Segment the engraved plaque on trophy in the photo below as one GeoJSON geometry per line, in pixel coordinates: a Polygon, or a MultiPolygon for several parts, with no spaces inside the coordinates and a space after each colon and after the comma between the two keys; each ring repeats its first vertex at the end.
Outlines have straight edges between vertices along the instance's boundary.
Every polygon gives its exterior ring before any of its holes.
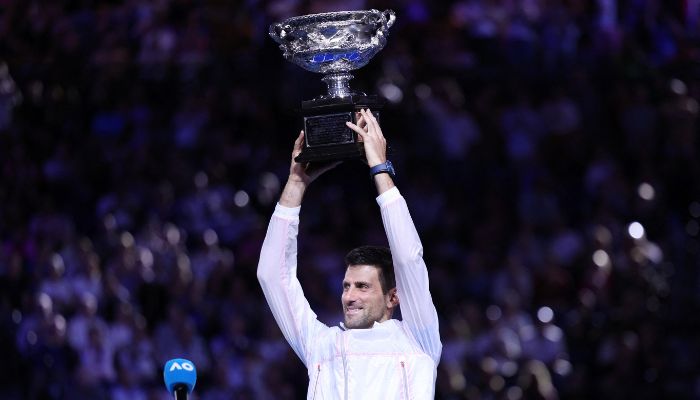
{"type": "Polygon", "coordinates": [[[395,13],[391,10],[369,10],[334,12],[293,17],[270,26],[269,34],[279,44],[285,59],[310,71],[324,74],[322,81],[328,85],[328,93],[306,101],[302,101],[301,108],[304,123],[305,141],[301,154],[295,158],[297,162],[338,160],[364,158],[364,149],[355,132],[345,125],[346,121],[356,122],[356,112],[363,108],[370,108],[377,117],[385,102],[379,96],[353,91],[348,84],[353,77],[349,72],[362,67],[385,46],[389,29],[395,23],[395,13]]]}

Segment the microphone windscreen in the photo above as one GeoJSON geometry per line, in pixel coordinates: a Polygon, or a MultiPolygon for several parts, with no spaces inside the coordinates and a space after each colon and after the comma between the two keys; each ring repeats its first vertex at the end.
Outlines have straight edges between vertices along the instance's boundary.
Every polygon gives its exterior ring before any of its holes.
{"type": "Polygon", "coordinates": [[[197,375],[195,366],[191,361],[180,358],[178,359],[173,359],[166,362],[164,369],[164,379],[166,387],[169,393],[173,393],[177,385],[181,384],[186,386],[188,393],[191,393],[195,386],[197,375]]]}

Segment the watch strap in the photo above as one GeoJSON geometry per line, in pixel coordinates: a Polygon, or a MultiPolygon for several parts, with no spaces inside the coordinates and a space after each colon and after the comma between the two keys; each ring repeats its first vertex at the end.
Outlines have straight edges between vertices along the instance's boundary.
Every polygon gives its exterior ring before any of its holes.
{"type": "Polygon", "coordinates": [[[374,177],[376,175],[382,173],[388,173],[393,179],[395,176],[395,171],[391,162],[392,161],[387,160],[386,162],[378,164],[370,168],[370,177],[374,177]]]}

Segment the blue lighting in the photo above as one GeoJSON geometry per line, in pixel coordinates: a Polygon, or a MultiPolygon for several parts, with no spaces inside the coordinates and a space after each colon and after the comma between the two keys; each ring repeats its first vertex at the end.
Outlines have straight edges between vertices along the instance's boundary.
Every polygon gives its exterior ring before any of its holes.
{"type": "Polygon", "coordinates": [[[356,61],[360,59],[360,54],[356,50],[352,52],[344,53],[325,53],[315,54],[310,61],[312,63],[323,63],[336,61],[344,59],[348,61],[356,61]]]}

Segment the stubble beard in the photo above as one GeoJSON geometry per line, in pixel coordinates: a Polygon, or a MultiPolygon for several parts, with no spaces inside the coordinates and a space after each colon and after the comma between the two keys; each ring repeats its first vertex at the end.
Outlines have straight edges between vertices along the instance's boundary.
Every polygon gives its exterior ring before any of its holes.
{"type": "Polygon", "coordinates": [[[353,318],[349,318],[346,314],[344,323],[345,327],[349,329],[364,329],[371,328],[375,322],[379,321],[382,317],[373,317],[367,309],[363,309],[360,315],[354,316],[353,318]]]}

